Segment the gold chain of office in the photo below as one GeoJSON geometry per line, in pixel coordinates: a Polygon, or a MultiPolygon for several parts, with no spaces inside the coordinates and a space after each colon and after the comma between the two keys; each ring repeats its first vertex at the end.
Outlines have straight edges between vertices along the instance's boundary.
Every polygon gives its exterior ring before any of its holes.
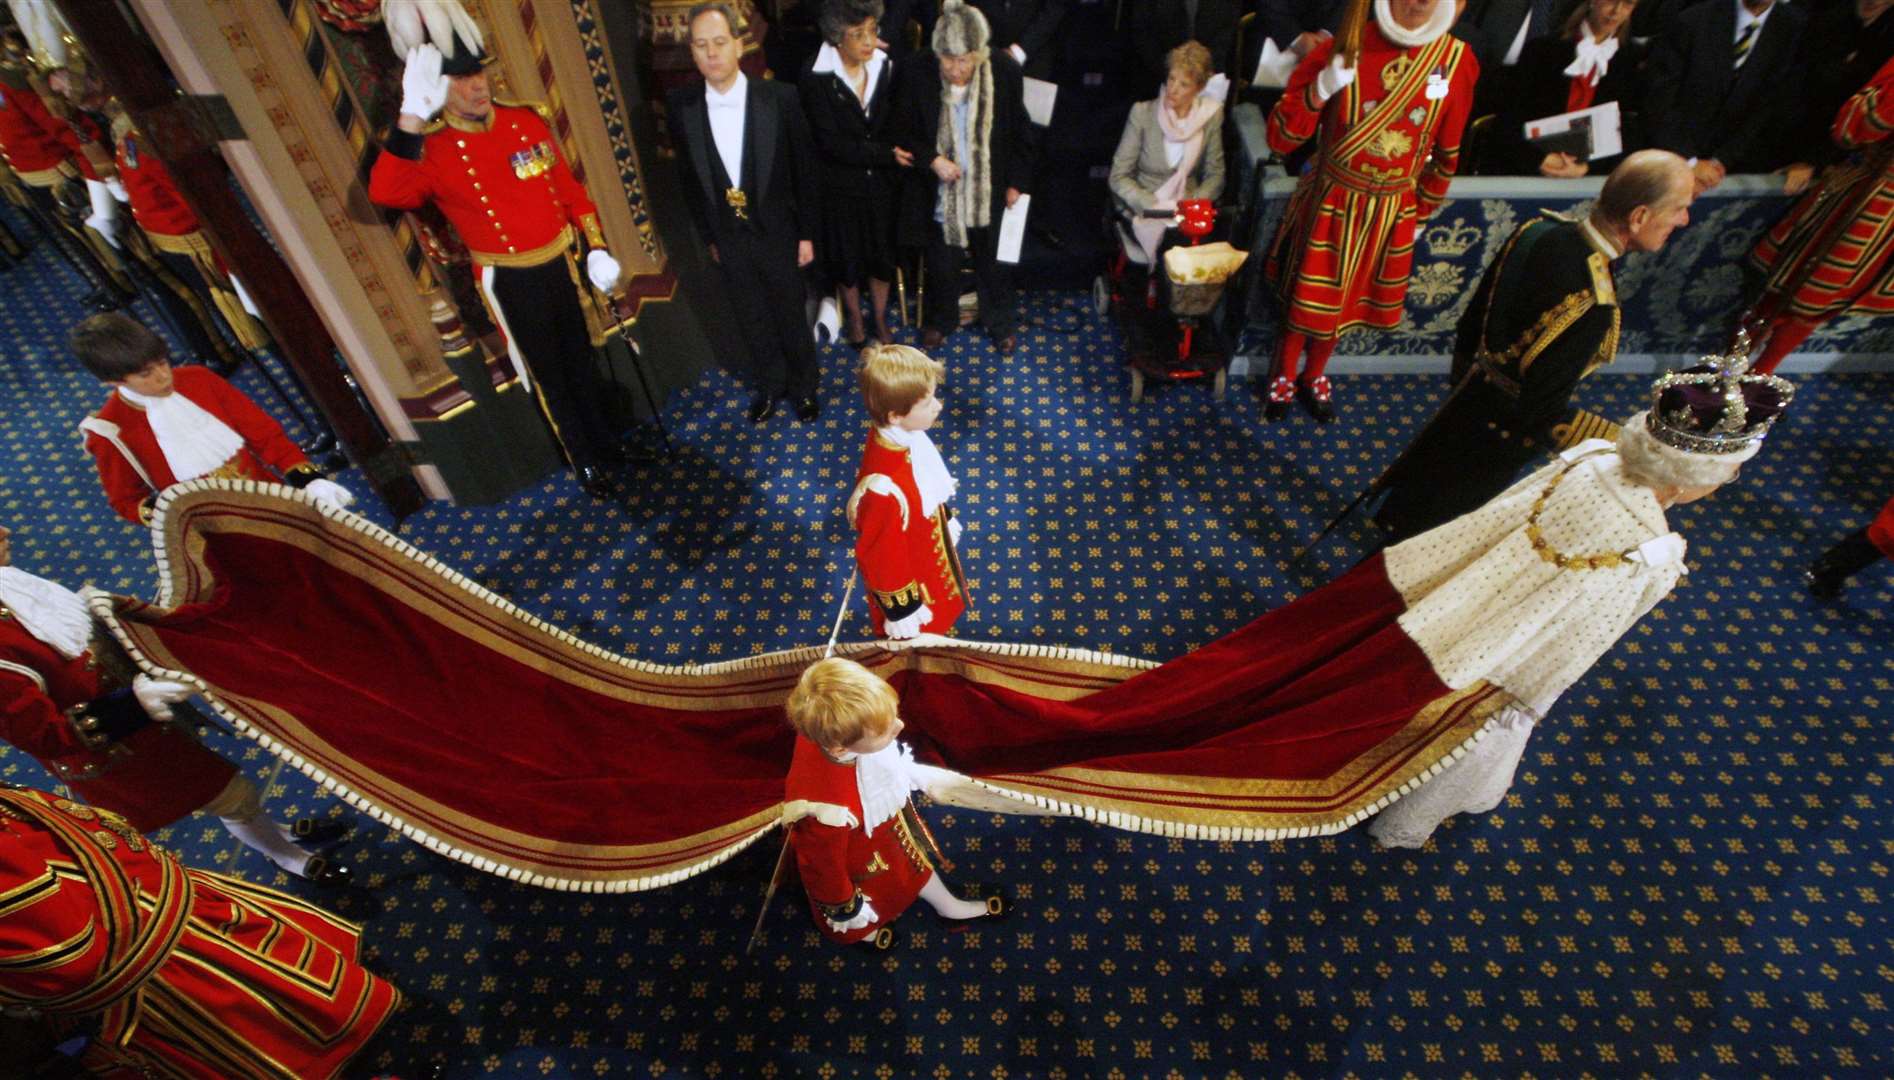
{"type": "Polygon", "coordinates": [[[1548,484],[1534,503],[1526,523],[1525,532],[1531,546],[1538,556],[1562,569],[1585,570],[1609,569],[1624,565],[1638,549],[1632,548],[1624,551],[1589,555],[1573,555],[1558,551],[1546,540],[1538,524],[1539,518],[1554,492],[1565,477],[1581,463],[1598,454],[1610,452],[1600,450],[1583,456],[1569,463],[1548,484]]]}

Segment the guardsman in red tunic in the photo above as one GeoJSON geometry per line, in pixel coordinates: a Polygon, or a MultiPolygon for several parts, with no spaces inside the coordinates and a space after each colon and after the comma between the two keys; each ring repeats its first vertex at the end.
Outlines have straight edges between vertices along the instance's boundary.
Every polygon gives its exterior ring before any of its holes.
{"type": "Polygon", "coordinates": [[[941,854],[911,800],[910,792],[922,788],[926,769],[915,764],[910,750],[895,741],[904,726],[897,715],[898,697],[892,686],[853,661],[829,657],[807,668],[785,704],[789,720],[799,735],[786,787],[783,822],[818,929],[837,943],[869,942],[882,950],[895,944],[890,924],[918,897],[927,902],[949,931],[968,929],[977,918],[1006,915],[1009,905],[1002,895],[967,901],[954,895],[934,871],[941,854]]]}
{"type": "Polygon", "coordinates": [[[1749,320],[1759,325],[1764,349],[1750,370],[1768,374],[1821,324],[1838,315],[1894,313],[1894,167],[1894,66],[1892,59],[1840,109],[1830,129],[1831,139],[1851,157],[1827,169],[1816,185],[1759,242],[1750,259],[1767,276],[1761,296],[1749,320]]]}
{"type": "Polygon", "coordinates": [[[864,350],[858,373],[872,425],[846,513],[857,531],[856,554],[876,632],[888,639],[947,633],[967,605],[966,586],[956,548],[961,527],[946,504],[957,486],[927,432],[943,408],[935,393],[945,366],[908,345],[876,345],[864,350]]]}
{"type": "Polygon", "coordinates": [[[23,68],[0,64],[0,155],[20,180],[35,213],[39,215],[66,256],[100,291],[87,301],[114,307],[133,296],[132,285],[100,234],[80,225],[86,207],[110,209],[113,204],[108,194],[100,205],[76,186],[102,184],[100,169],[87,157],[81,137],[72,125],[53,115],[23,68]]]}
{"type": "Polygon", "coordinates": [[[321,1080],[335,1076],[394,1013],[401,994],[359,965],[360,928],[293,897],[222,875],[185,868],[115,813],[5,784],[0,800],[0,1006],[35,1013],[55,1023],[85,1024],[92,1033],[80,1062],[90,1075],[228,1080],[235,1077],[321,1080]]]}
{"type": "Polygon", "coordinates": [[[240,360],[219,331],[219,323],[244,350],[258,350],[270,344],[268,334],[243,305],[236,286],[166,168],[125,115],[112,122],[114,152],[120,190],[149,246],[149,253],[133,248],[158,274],[166,290],[153,296],[165,305],[201,359],[232,365],[240,360]]]}
{"type": "Polygon", "coordinates": [[[1470,110],[1479,67],[1468,47],[1447,33],[1455,14],[1454,0],[1374,0],[1374,18],[1363,27],[1358,66],[1346,67],[1331,38],[1317,45],[1299,65],[1269,119],[1266,137],[1272,149],[1285,155],[1313,136],[1320,145],[1290,202],[1269,254],[1265,272],[1285,299],[1284,332],[1275,358],[1265,415],[1277,420],[1297,395],[1320,422],[1333,420],[1332,388],[1323,371],[1340,335],[1356,327],[1394,328],[1401,320],[1411,271],[1416,224],[1438,209],[1455,171],[1470,110]],[[1298,378],[1296,366],[1306,351],[1307,359],[1298,378]]]}
{"type": "Polygon", "coordinates": [[[1849,578],[1885,558],[1894,559],[1894,499],[1890,499],[1868,525],[1846,537],[1816,560],[1805,575],[1807,585],[1812,593],[1825,599],[1835,599],[1842,595],[1849,578]]]}
{"type": "Polygon", "coordinates": [[[353,503],[352,493],[324,476],[277,422],[227,381],[202,366],[172,367],[163,341],[138,322],[118,313],[104,313],[85,320],[73,332],[71,345],[84,366],[114,391],[102,407],[79,424],[113,509],[128,520],[148,524],[157,495],[175,483],[211,476],[259,480],[304,490],[313,500],[342,509],[353,503]]]}
{"type": "Polygon", "coordinates": [[[604,408],[608,396],[596,373],[576,260],[577,236],[586,242],[585,272],[591,286],[604,293],[615,287],[621,267],[606,250],[594,203],[568,167],[546,120],[532,108],[492,100],[479,51],[457,38],[453,54],[445,62],[434,45],[418,45],[408,57],[400,116],[371,172],[368,194],[379,205],[408,210],[433,201],[460,235],[478,268],[481,290],[496,325],[502,329],[523,384],[535,390],[554,434],[586,492],[603,499],[613,490],[603,466],[621,457],[620,441],[604,408]]]}
{"type": "Polygon", "coordinates": [[[81,178],[84,159],[78,134],[67,124],[53,115],[21,69],[8,66],[0,69],[0,155],[25,185],[37,191],[55,191],[81,178]]]}
{"type": "Polygon", "coordinates": [[[173,707],[193,692],[187,685],[140,675],[114,642],[99,634],[82,597],[69,589],[11,566],[11,531],[0,526],[0,740],[26,752],[88,803],[122,816],[141,832],[153,832],[201,809],[220,817],[230,832],[286,870],[328,885],[347,882],[348,869],[298,847],[291,837],[318,844],[340,839],[344,824],[303,820],[290,834],[265,816],[255,785],[174,721],[173,707]]]}

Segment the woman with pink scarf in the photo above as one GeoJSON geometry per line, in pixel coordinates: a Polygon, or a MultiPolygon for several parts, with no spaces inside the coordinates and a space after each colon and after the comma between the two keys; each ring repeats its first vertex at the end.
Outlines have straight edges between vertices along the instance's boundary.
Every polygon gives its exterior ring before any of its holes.
{"type": "Polygon", "coordinates": [[[1168,77],[1158,98],[1133,105],[1111,165],[1110,188],[1127,222],[1126,249],[1140,252],[1146,267],[1154,266],[1169,219],[1141,217],[1143,211],[1173,209],[1181,199],[1217,199],[1225,185],[1221,129],[1227,77],[1212,78],[1213,61],[1206,46],[1189,40],[1168,54],[1168,77]]]}

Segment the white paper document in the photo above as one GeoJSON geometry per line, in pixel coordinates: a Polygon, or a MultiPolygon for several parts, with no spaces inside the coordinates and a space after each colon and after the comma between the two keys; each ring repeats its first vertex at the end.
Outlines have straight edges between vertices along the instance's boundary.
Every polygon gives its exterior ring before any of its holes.
{"type": "Polygon", "coordinates": [[[1029,194],[1022,193],[1011,208],[1006,209],[999,227],[996,261],[1012,264],[1019,262],[1031,198],[1029,194]]]}
{"type": "Polygon", "coordinates": [[[1621,112],[1616,101],[1585,109],[1530,121],[1523,126],[1526,140],[1532,141],[1582,128],[1588,129],[1590,150],[1587,161],[1612,157],[1623,152],[1621,112]]]}
{"type": "Polygon", "coordinates": [[[1032,123],[1041,126],[1050,126],[1059,87],[1055,83],[1025,76],[1023,80],[1023,103],[1032,123]]]}

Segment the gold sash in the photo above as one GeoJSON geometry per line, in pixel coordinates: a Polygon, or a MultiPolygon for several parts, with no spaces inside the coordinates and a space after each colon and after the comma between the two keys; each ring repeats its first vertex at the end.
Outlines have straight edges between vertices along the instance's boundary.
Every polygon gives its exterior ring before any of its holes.
{"type": "MultiPolygon", "coordinates": [[[[1422,48],[1395,86],[1369,113],[1354,124],[1337,144],[1328,159],[1337,163],[1349,161],[1405,114],[1408,105],[1417,89],[1441,62],[1442,57],[1451,47],[1453,38],[1446,33],[1422,48]]],[[[1427,107],[1430,119],[1439,108],[1439,101],[1430,101],[1427,107]]],[[[1359,73],[1357,79],[1347,91],[1357,95],[1361,93],[1359,73]]],[[[1448,69],[1447,76],[1450,80],[1454,71],[1448,69]]]]}

